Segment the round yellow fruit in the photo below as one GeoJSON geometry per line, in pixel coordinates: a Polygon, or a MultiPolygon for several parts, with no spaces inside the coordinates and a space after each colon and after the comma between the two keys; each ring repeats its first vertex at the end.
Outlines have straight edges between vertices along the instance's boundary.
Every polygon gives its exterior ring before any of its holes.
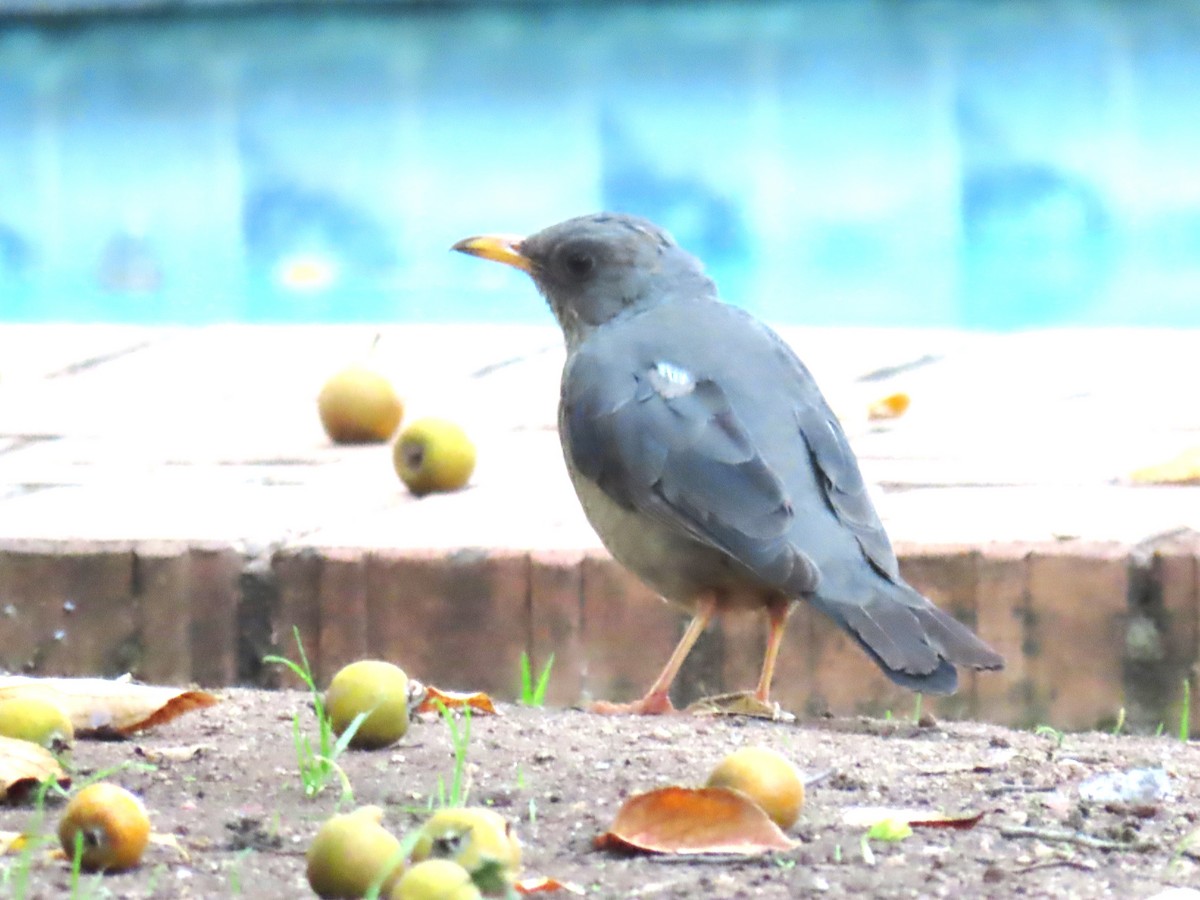
{"type": "Polygon", "coordinates": [[[521,858],[521,845],[515,833],[503,816],[493,810],[479,807],[443,808],[433,814],[421,827],[411,855],[414,862],[430,859],[450,859],[475,876],[486,866],[494,866],[503,883],[511,883],[519,873],[521,858]]]}
{"type": "Polygon", "coordinates": [[[69,859],[74,859],[78,834],[81,848],[81,868],[90,871],[120,871],[137,865],[149,841],[150,823],[146,810],[138,798],[120,786],[105,782],[98,782],[83,788],[70,799],[59,823],[58,835],[63,849],[69,859]]]}
{"type": "Polygon", "coordinates": [[[403,415],[403,405],[390,382],[382,375],[364,366],[351,366],[332,376],[322,388],[318,397],[318,411],[322,425],[327,434],[336,444],[380,443],[388,441],[398,428],[403,415]]]}
{"type": "Polygon", "coordinates": [[[434,418],[425,418],[411,424],[403,430],[393,448],[393,461],[396,472],[411,492],[419,496],[433,492],[447,492],[462,488],[468,481],[474,470],[476,459],[475,447],[462,429],[451,421],[434,418]]]}
{"type": "Polygon", "coordinates": [[[381,825],[382,811],[378,806],[364,806],[346,814],[332,816],[321,826],[309,847],[306,857],[306,872],[309,883],[316,894],[323,898],[361,898],[378,882],[383,883],[379,896],[386,896],[403,871],[404,865],[399,841],[381,825]]]}
{"type": "Polygon", "coordinates": [[[706,786],[728,788],[744,794],[763,810],[781,829],[787,830],[796,822],[804,801],[804,784],[798,771],[790,761],[775,751],[760,747],[747,747],[738,750],[724,758],[711,773],[706,786]]]}
{"type": "Polygon", "coordinates": [[[480,900],[482,895],[466,870],[456,862],[446,859],[430,859],[418,863],[404,873],[393,889],[390,900],[480,900]]]}
{"type": "Polygon", "coordinates": [[[31,696],[0,699],[0,736],[30,741],[51,750],[64,748],[70,745],[74,738],[74,730],[69,718],[60,706],[46,698],[31,696]]]}
{"type": "Polygon", "coordinates": [[[350,745],[357,748],[376,749],[393,744],[405,735],[409,727],[408,678],[403,670],[388,662],[376,660],[361,660],[345,666],[335,674],[325,694],[324,703],[334,731],[340,736],[360,713],[368,714],[350,740],[350,745]]]}

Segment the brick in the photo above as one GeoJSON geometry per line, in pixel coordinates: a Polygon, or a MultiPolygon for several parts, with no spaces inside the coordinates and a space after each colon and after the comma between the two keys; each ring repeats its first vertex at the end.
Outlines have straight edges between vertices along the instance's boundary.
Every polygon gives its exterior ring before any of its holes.
{"type": "Polygon", "coordinates": [[[491,554],[474,551],[440,552],[374,553],[367,558],[367,605],[368,639],[371,655],[397,663],[413,677],[446,690],[485,690],[501,698],[514,698],[517,689],[520,652],[526,647],[529,630],[530,563],[527,554],[491,554]]]}
{"type": "Polygon", "coordinates": [[[147,682],[161,684],[188,684],[192,679],[192,649],[190,631],[192,611],[189,593],[189,560],[186,548],[178,545],[149,544],[135,547],[134,578],[134,592],[140,606],[140,627],[142,635],[143,655],[136,675],[147,682]]]}
{"type": "Polygon", "coordinates": [[[15,548],[0,553],[0,603],[5,611],[3,641],[4,665],[15,670],[48,675],[118,676],[137,667],[140,657],[137,605],[133,596],[133,556],[128,548],[71,542],[66,545],[26,550],[15,548]]]}
{"type": "MultiPolygon", "coordinates": [[[[280,551],[273,556],[271,566],[278,586],[278,615],[275,633],[275,653],[299,663],[299,653],[295,642],[298,635],[313,672],[320,668],[320,615],[319,584],[323,561],[319,553],[309,547],[297,550],[280,551]]],[[[278,666],[278,685],[292,688],[303,688],[303,683],[285,667],[278,666]]]]}
{"type": "Polygon", "coordinates": [[[1059,729],[1088,729],[1112,718],[1124,704],[1123,665],[1128,614],[1129,566],[1125,549],[1109,544],[1073,544],[1068,548],[1039,550],[1030,555],[1028,577],[1031,619],[1026,642],[1026,669],[1040,696],[1047,697],[1046,722],[1059,729]]]}
{"type": "Polygon", "coordinates": [[[776,699],[786,708],[809,714],[829,712],[839,716],[858,714],[879,716],[889,712],[900,714],[911,709],[915,699],[912,693],[893,684],[855,642],[827,617],[805,603],[801,603],[793,613],[789,625],[789,637],[781,653],[780,673],[776,678],[776,699]],[[794,694],[785,686],[797,684],[794,694]]]}
{"type": "Polygon", "coordinates": [[[139,617],[136,603],[132,595],[133,577],[133,555],[128,549],[74,552],[59,559],[61,593],[49,598],[53,602],[74,601],[75,609],[64,620],[65,640],[51,644],[53,650],[46,654],[43,671],[47,674],[117,676],[136,668],[140,660],[139,617]]]}
{"type": "MultiPolygon", "coordinates": [[[[978,564],[979,552],[967,546],[924,546],[916,553],[899,547],[901,572],[906,581],[942,610],[978,633],[978,625],[976,608],[979,577],[978,564]]],[[[936,698],[936,712],[941,716],[958,719],[977,717],[978,703],[977,694],[979,678],[988,678],[993,673],[982,673],[960,668],[958,689],[955,694],[936,698]]]]}
{"type": "Polygon", "coordinates": [[[583,633],[583,553],[572,551],[544,551],[530,554],[530,631],[527,646],[535,679],[553,653],[554,660],[546,695],[546,704],[558,706],[579,704],[583,697],[585,663],[583,633]]]}
{"type": "MultiPolygon", "coordinates": [[[[786,628],[776,667],[771,697],[786,710],[801,715],[814,711],[810,704],[816,684],[816,673],[810,634],[811,624],[808,617],[818,615],[802,601],[793,606],[786,628]]],[[[726,682],[731,691],[752,690],[757,684],[765,650],[767,629],[765,612],[729,615],[724,622],[728,651],[725,670],[726,682]]],[[[818,703],[817,712],[824,711],[823,703],[818,703]]]]}
{"type": "MultiPolygon", "coordinates": [[[[737,615],[730,617],[717,617],[700,636],[681,666],[671,691],[672,701],[681,708],[700,698],[721,694],[728,692],[725,671],[727,667],[736,667],[739,647],[735,631],[744,616],[737,615]]],[[[690,613],[682,607],[671,606],[676,613],[679,626],[685,628],[690,619],[690,613]]],[[[660,666],[667,661],[668,655],[664,654],[659,662],[660,666]]]]}
{"type": "MultiPolygon", "coordinates": [[[[717,625],[710,629],[716,645],[712,667],[716,671],[706,676],[702,673],[702,693],[707,694],[754,690],[758,682],[766,646],[766,614],[760,611],[739,611],[722,616],[717,625]]],[[[781,656],[789,651],[790,621],[789,632],[785,633],[785,643],[780,652],[781,656]]],[[[790,684],[781,685],[778,668],[775,683],[784,691],[794,686],[790,684]]]]}
{"type": "Polygon", "coordinates": [[[319,631],[317,680],[319,684],[326,684],[339,669],[347,664],[369,656],[365,553],[359,550],[338,549],[324,552],[317,593],[319,612],[319,631]]]}
{"type": "Polygon", "coordinates": [[[17,549],[0,548],[0,670],[19,672],[36,671],[43,654],[42,646],[49,641],[58,627],[61,610],[45,609],[39,599],[37,586],[46,580],[45,574],[53,569],[53,556],[49,554],[23,552],[17,549]]]}
{"type": "Polygon", "coordinates": [[[266,657],[277,652],[277,632],[279,613],[279,595],[277,575],[272,565],[273,560],[271,554],[259,554],[243,558],[243,567],[238,579],[238,670],[237,683],[267,688],[278,687],[281,666],[267,662],[266,657]]]}
{"type": "Polygon", "coordinates": [[[1140,724],[1152,729],[1161,721],[1168,732],[1176,734],[1183,692],[1182,685],[1185,678],[1190,680],[1190,719],[1194,735],[1200,727],[1200,687],[1192,673],[1200,656],[1200,535],[1190,532],[1157,547],[1151,560],[1151,574],[1161,602],[1161,621],[1159,631],[1163,644],[1162,678],[1166,683],[1160,685],[1155,698],[1157,709],[1151,711],[1151,718],[1140,724]]]}
{"type": "Polygon", "coordinates": [[[192,665],[192,680],[200,685],[216,687],[235,684],[238,674],[238,604],[240,593],[239,580],[243,565],[241,553],[229,548],[191,547],[188,552],[187,606],[191,611],[189,630],[192,665]]]}
{"type": "Polygon", "coordinates": [[[1029,556],[1033,546],[1025,544],[998,544],[984,547],[977,561],[976,625],[978,633],[1004,658],[1005,668],[999,673],[981,673],[976,682],[975,700],[977,717],[987,721],[1002,722],[1020,727],[1029,727],[1049,721],[1050,699],[1044,686],[1034,681],[1034,674],[1027,665],[1027,651],[1034,646],[1037,639],[1029,583],[1029,556]]]}
{"type": "Polygon", "coordinates": [[[609,556],[598,552],[585,556],[582,565],[583,591],[583,616],[584,694],[590,700],[629,701],[641,697],[658,675],[680,637],[688,619],[685,611],[667,603],[609,556]]]}

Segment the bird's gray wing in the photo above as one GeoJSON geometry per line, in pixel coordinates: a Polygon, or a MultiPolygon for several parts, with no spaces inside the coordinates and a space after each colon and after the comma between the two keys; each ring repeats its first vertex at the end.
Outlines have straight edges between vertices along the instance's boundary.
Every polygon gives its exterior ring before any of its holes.
{"type": "Polygon", "coordinates": [[[560,426],[571,465],[622,507],[652,517],[728,554],[764,581],[796,594],[814,591],[820,576],[816,565],[787,539],[794,512],[784,484],[758,451],[719,383],[666,362],[630,364],[628,356],[611,357],[585,347],[572,356],[564,373],[560,426]]]}
{"type": "Polygon", "coordinates": [[[840,423],[822,398],[819,403],[808,402],[794,405],[797,428],[808,449],[810,459],[827,504],[838,520],[853,533],[866,559],[882,574],[894,581],[899,578],[898,562],[888,537],[872,503],[857,463],[840,423]]]}

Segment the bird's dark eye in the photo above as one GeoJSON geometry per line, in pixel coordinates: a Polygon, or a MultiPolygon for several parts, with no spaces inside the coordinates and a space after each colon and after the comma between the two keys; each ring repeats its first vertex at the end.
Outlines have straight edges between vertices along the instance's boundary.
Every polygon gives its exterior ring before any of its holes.
{"type": "Polygon", "coordinates": [[[590,274],[594,266],[593,257],[585,251],[581,250],[568,251],[563,260],[566,271],[575,278],[581,279],[590,274]]]}

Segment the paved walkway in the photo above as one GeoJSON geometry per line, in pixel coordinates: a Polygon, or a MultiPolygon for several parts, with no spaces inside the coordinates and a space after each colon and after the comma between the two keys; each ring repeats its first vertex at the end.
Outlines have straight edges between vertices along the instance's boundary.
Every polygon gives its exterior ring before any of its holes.
{"type": "MultiPolygon", "coordinates": [[[[567,485],[553,428],[561,340],[551,327],[387,326],[373,360],[392,376],[413,417],[429,412],[456,418],[472,433],[479,447],[479,468],[469,491],[414,501],[394,478],[385,447],[331,447],[319,428],[314,398],[325,377],[366,350],[376,330],[366,326],[155,329],[97,326],[2,326],[0,330],[0,540],[185,540],[258,546],[304,544],[316,546],[584,548],[596,545],[567,485]]],[[[1129,472],[1200,444],[1200,335],[1192,332],[1054,331],[1001,336],[932,331],[786,330],[842,415],[894,540],[914,544],[1085,539],[1133,543],[1182,527],[1200,528],[1200,488],[1130,486],[1129,472]],[[893,423],[869,424],[864,415],[869,401],[900,389],[912,395],[911,410],[893,423]]]]}

